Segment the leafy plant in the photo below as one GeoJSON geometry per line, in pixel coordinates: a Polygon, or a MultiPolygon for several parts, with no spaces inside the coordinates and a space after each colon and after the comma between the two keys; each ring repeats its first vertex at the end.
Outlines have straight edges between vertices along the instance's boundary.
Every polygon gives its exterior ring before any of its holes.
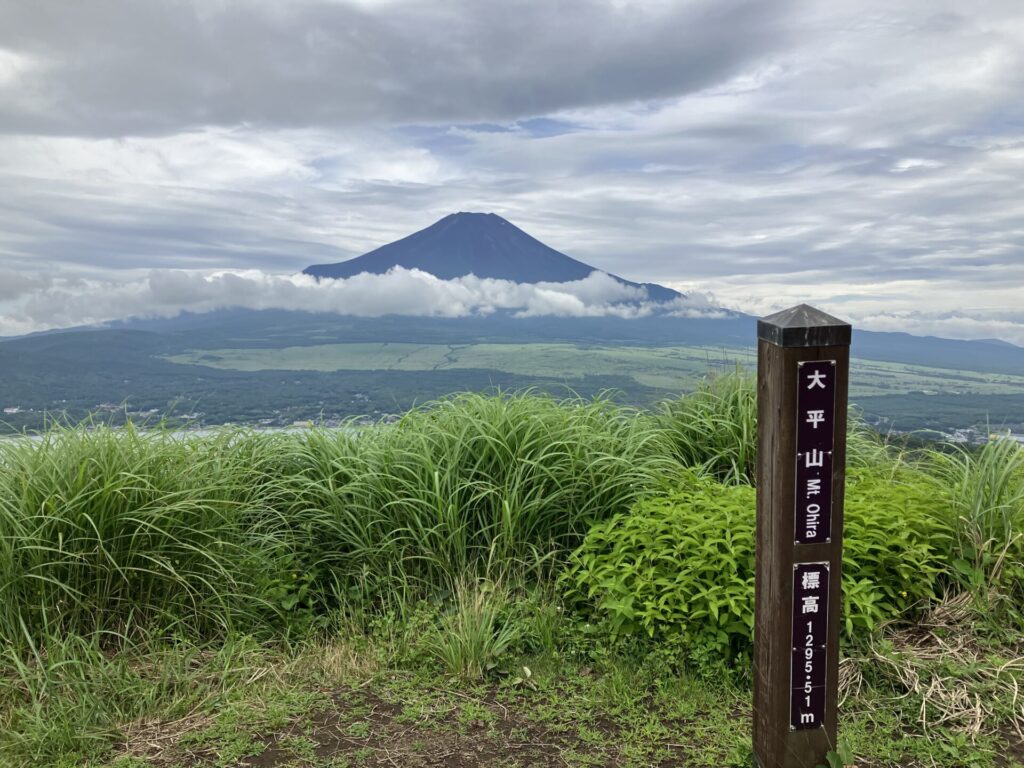
{"type": "MultiPolygon", "coordinates": [[[[748,658],[753,624],[755,492],[751,487],[720,484],[692,472],[685,474],[680,487],[667,495],[640,501],[629,515],[620,515],[593,527],[581,546],[572,555],[563,578],[570,599],[581,610],[607,622],[611,632],[621,635],[635,633],[681,640],[693,662],[705,669],[719,662],[748,658]]],[[[846,637],[876,627],[881,621],[904,615],[916,604],[934,597],[944,575],[950,537],[942,508],[942,495],[935,481],[908,469],[895,474],[859,469],[851,474],[848,495],[843,587],[846,637]]]]}
{"type": "Polygon", "coordinates": [[[844,624],[848,638],[860,632],[873,630],[880,622],[902,616],[910,616],[913,606],[921,606],[938,596],[950,579],[949,562],[952,543],[952,532],[949,522],[951,500],[940,482],[919,471],[901,467],[889,471],[859,468],[848,472],[845,511],[843,560],[844,624]]]}
{"type": "Polygon", "coordinates": [[[841,740],[835,750],[830,750],[826,756],[826,761],[827,765],[821,765],[817,768],[851,768],[854,764],[854,757],[851,748],[841,740]]]}
{"type": "Polygon", "coordinates": [[[749,652],[753,621],[754,541],[753,532],[755,492],[748,486],[725,486],[691,472],[683,475],[682,487],[669,495],[641,501],[629,515],[619,515],[592,528],[581,547],[573,553],[564,579],[569,590],[567,598],[607,621],[613,634],[679,635],[696,660],[732,659],[749,652]]]}

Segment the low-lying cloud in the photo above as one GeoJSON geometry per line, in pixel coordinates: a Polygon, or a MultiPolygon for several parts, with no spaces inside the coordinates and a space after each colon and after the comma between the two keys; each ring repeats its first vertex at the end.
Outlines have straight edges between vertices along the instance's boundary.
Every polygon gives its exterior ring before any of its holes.
{"type": "Polygon", "coordinates": [[[469,275],[446,281],[419,270],[396,267],[381,275],[363,273],[347,279],[321,280],[302,274],[282,275],[255,270],[206,272],[183,270],[152,270],[133,279],[118,281],[55,278],[22,282],[20,291],[7,290],[0,303],[0,335],[16,335],[48,329],[100,324],[126,318],[169,318],[186,311],[200,313],[229,308],[293,310],[370,317],[393,315],[460,317],[509,311],[520,317],[545,316],[577,317],[608,316],[631,318],[647,316],[656,311],[685,316],[723,316],[711,295],[698,293],[669,302],[653,303],[643,288],[627,285],[597,270],[584,279],[575,282],[526,284],[469,275]]]}

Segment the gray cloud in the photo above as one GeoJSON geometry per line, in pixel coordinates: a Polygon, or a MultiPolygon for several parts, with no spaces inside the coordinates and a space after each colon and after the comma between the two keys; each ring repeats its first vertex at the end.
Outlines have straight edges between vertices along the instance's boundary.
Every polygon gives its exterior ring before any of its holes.
{"type": "Polygon", "coordinates": [[[12,270],[0,268],[0,302],[19,298],[29,293],[47,288],[51,282],[43,275],[28,275],[12,270]]]}
{"type": "Polygon", "coordinates": [[[186,268],[292,272],[306,265],[348,258],[412,232],[455,210],[494,210],[559,250],[613,273],[713,293],[731,307],[759,313],[809,299],[870,328],[1024,340],[1024,15],[1017,0],[981,0],[968,11],[952,0],[753,3],[730,2],[412,3],[127,2],[61,3],[0,1],[0,265],[0,301],[22,291],[20,280],[83,280],[119,286],[123,270],[186,268]]]}
{"type": "Polygon", "coordinates": [[[291,2],[136,2],[121,0],[70,3],[59,0],[9,1],[0,7],[0,45],[17,56],[0,105],[0,126],[10,131],[116,136],[151,132],[166,133],[199,126],[248,124],[269,127],[351,124],[369,120],[393,122],[501,119],[543,114],[571,107],[671,96],[707,86],[734,73],[766,49],[784,43],[784,29],[779,14],[792,0],[769,5],[751,0],[697,0],[682,4],[636,3],[620,6],[594,0],[548,3],[520,0],[503,2],[404,0],[374,6],[318,0],[291,2]]]}

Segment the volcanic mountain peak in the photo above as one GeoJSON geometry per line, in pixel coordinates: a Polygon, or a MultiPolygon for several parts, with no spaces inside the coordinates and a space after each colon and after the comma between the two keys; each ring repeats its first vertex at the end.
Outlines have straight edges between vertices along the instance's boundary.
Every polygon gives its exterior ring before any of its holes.
{"type": "MultiPolygon", "coordinates": [[[[424,271],[443,279],[451,279],[471,274],[484,278],[502,279],[519,283],[568,282],[584,279],[598,269],[570,257],[542,243],[500,216],[493,213],[461,212],[448,215],[426,228],[348,261],[307,267],[303,273],[322,278],[347,278],[363,272],[382,274],[396,266],[424,271]]],[[[668,301],[680,296],[679,292],[654,284],[642,284],[653,301],[668,301]]],[[[631,287],[639,284],[611,275],[631,287]]]]}

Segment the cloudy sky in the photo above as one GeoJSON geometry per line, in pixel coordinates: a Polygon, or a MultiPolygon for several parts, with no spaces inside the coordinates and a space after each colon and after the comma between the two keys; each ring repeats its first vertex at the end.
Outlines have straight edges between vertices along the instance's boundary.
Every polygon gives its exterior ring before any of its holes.
{"type": "MultiPolygon", "coordinates": [[[[1024,8],[1018,0],[849,0],[559,0],[359,0],[0,0],[0,336],[177,306],[202,309],[239,300],[250,306],[319,300],[335,308],[366,294],[351,286],[328,295],[289,276],[310,263],[343,260],[412,232],[455,210],[493,211],[575,258],[639,281],[656,281],[758,314],[807,300],[865,327],[966,338],[997,337],[1024,345],[1024,8]]],[[[468,307],[481,307],[509,288],[465,283],[436,290],[440,307],[461,289],[468,307]]],[[[381,296],[420,276],[400,275],[376,286],[381,296]]],[[[587,303],[594,285],[569,293],[587,303]]]]}

